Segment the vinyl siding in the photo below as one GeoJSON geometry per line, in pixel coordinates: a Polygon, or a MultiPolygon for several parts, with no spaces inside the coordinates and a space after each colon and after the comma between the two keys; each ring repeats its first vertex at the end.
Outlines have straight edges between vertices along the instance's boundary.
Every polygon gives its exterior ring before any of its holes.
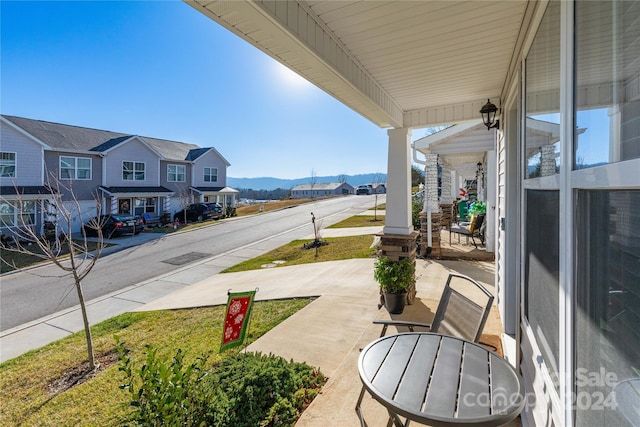
{"type": "Polygon", "coordinates": [[[156,187],[160,185],[160,160],[157,154],[151,150],[138,139],[133,139],[112,149],[107,153],[106,162],[106,180],[105,185],[110,186],[152,186],[156,187]],[[123,161],[141,162],[145,163],[145,180],[123,180],[122,173],[123,161]]]}
{"type": "Polygon", "coordinates": [[[16,153],[16,174],[15,178],[0,178],[0,185],[5,186],[32,186],[43,185],[43,149],[41,145],[33,141],[10,126],[0,121],[0,151],[5,152],[12,152],[16,153]]]}
{"type": "Polygon", "coordinates": [[[49,174],[53,173],[55,177],[59,178],[59,172],[60,156],[66,156],[73,157],[90,158],[92,165],[91,180],[61,180],[62,185],[60,189],[66,199],[71,199],[71,192],[63,188],[65,186],[70,186],[77,200],[82,201],[94,201],[98,187],[101,183],[102,175],[102,160],[98,155],[70,153],[51,151],[45,151],[44,155],[45,165],[45,173],[49,174]]]}
{"type": "Polygon", "coordinates": [[[223,159],[218,156],[214,151],[210,151],[196,160],[193,165],[192,176],[193,177],[192,184],[195,187],[226,187],[226,164],[223,159]],[[204,167],[210,167],[217,168],[217,182],[204,182],[204,167]]]}

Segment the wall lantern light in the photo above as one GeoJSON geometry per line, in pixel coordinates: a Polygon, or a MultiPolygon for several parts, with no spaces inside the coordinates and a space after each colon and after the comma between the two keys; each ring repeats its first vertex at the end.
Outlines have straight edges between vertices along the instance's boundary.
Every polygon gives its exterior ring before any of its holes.
{"type": "Polygon", "coordinates": [[[481,108],[480,113],[481,113],[484,125],[487,126],[488,130],[492,128],[499,128],[499,120],[496,120],[496,113],[498,112],[498,108],[493,104],[488,99],[486,104],[481,108]]]}

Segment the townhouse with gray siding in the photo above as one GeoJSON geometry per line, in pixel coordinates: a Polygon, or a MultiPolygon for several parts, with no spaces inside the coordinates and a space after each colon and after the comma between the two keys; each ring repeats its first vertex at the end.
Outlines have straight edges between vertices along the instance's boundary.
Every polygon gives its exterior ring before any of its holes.
{"type": "Polygon", "coordinates": [[[68,125],[5,115],[0,116],[0,233],[11,236],[21,223],[32,224],[40,233],[53,212],[48,203],[53,191],[59,191],[63,199],[70,203],[75,199],[80,205],[80,217],[73,219],[72,229],[79,232],[81,224],[91,217],[97,215],[96,208],[100,205],[101,214],[121,214],[157,217],[166,214],[170,216],[187,204],[194,202],[217,202],[226,207],[235,207],[238,191],[226,186],[228,161],[214,148],[202,148],[193,144],[68,125]]]}

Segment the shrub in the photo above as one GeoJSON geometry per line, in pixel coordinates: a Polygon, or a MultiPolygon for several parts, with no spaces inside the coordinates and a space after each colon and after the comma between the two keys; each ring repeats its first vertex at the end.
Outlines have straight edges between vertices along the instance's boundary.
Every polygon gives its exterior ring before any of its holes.
{"type": "Polygon", "coordinates": [[[130,405],[134,408],[132,420],[140,425],[151,426],[159,426],[163,425],[174,426],[186,426],[199,425],[204,416],[210,395],[201,386],[203,378],[208,374],[202,369],[207,359],[205,356],[198,357],[193,363],[185,367],[184,354],[179,348],[170,363],[166,358],[158,357],[156,351],[152,346],[147,345],[146,358],[145,362],[140,369],[134,370],[126,348],[123,343],[118,342],[117,347],[121,364],[118,370],[125,374],[126,382],[119,387],[130,392],[130,405]],[[140,383],[136,384],[139,377],[140,383]]]}
{"type": "Polygon", "coordinates": [[[414,229],[419,230],[421,229],[421,225],[420,214],[423,211],[424,205],[422,198],[414,197],[412,200],[412,222],[414,229]]]}
{"type": "Polygon", "coordinates": [[[318,371],[304,363],[289,362],[278,356],[255,353],[234,354],[224,359],[213,369],[207,381],[214,392],[214,396],[206,421],[207,425],[228,426],[292,426],[299,416],[302,409],[315,397],[325,381],[324,376],[318,371]]]}
{"type": "Polygon", "coordinates": [[[198,426],[202,425],[239,427],[246,426],[282,427],[294,425],[301,412],[315,397],[326,380],[321,373],[304,363],[288,362],[280,357],[255,353],[233,354],[226,357],[209,371],[202,369],[207,359],[203,355],[186,367],[183,352],[179,349],[171,361],[166,358],[160,358],[151,346],[147,346],[145,362],[140,369],[134,369],[125,346],[118,342],[118,349],[121,364],[119,370],[125,374],[125,383],[120,387],[130,392],[130,404],[133,408],[132,421],[140,425],[151,426],[198,426]]]}

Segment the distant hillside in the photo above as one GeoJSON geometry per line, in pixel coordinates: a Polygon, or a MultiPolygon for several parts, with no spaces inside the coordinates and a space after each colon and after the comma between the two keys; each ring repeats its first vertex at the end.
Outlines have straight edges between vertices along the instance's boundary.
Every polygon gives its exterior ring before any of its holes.
{"type": "MultiPolygon", "coordinates": [[[[233,188],[239,189],[241,188],[257,190],[273,190],[279,188],[286,189],[290,189],[299,184],[308,184],[312,182],[310,177],[295,179],[282,179],[269,177],[251,178],[239,178],[227,177],[227,185],[233,188]]],[[[386,183],[386,174],[380,173],[370,173],[372,174],[348,175],[343,175],[347,183],[353,186],[378,182],[386,183]]],[[[319,177],[319,176],[314,178],[316,183],[321,183],[340,182],[340,176],[327,176],[319,177]]]]}

